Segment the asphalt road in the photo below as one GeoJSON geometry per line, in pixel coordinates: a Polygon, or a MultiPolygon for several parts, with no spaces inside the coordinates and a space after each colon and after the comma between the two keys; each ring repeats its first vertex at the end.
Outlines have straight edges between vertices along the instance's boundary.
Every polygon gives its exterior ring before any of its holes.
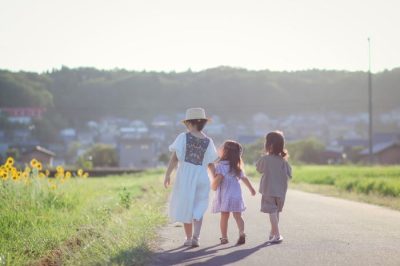
{"type": "Polygon", "coordinates": [[[247,244],[238,247],[234,246],[238,235],[235,222],[231,216],[229,227],[230,244],[226,245],[219,245],[219,215],[207,212],[204,218],[201,240],[199,248],[182,248],[184,237],[183,228],[178,224],[169,224],[160,233],[160,247],[155,253],[153,265],[267,265],[271,266],[276,265],[363,265],[393,265],[400,266],[400,212],[372,205],[293,190],[289,190],[281,219],[280,227],[284,240],[281,244],[273,245],[265,244],[270,228],[268,217],[259,211],[260,194],[252,197],[245,191],[245,198],[247,209],[244,214],[247,238],[247,244]]]}

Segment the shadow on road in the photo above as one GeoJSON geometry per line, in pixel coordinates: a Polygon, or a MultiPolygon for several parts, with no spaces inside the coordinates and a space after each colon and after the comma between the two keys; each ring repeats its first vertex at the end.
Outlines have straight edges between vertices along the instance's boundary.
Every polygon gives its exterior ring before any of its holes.
{"type": "Polygon", "coordinates": [[[267,247],[271,245],[270,243],[264,243],[257,246],[250,248],[244,248],[246,246],[241,246],[245,249],[238,249],[241,247],[233,246],[226,246],[216,245],[203,248],[199,249],[195,248],[180,247],[155,253],[154,256],[156,261],[153,261],[153,265],[182,265],[180,264],[189,265],[225,265],[234,263],[239,261],[254,253],[262,248],[267,247]],[[234,248],[237,249],[226,254],[226,250],[234,248]],[[225,251],[221,256],[217,254],[222,251],[225,251]]]}

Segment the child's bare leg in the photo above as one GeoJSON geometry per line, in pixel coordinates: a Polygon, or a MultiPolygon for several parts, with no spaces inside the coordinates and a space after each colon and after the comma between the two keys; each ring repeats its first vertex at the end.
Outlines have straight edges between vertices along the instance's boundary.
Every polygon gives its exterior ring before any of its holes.
{"type": "Polygon", "coordinates": [[[200,235],[200,231],[202,226],[202,218],[198,220],[193,220],[194,230],[193,235],[193,239],[197,239],[198,240],[200,235]]]}
{"type": "Polygon", "coordinates": [[[228,222],[228,221],[230,214],[229,212],[221,212],[220,228],[221,232],[222,238],[227,238],[228,222]]]}
{"type": "Polygon", "coordinates": [[[233,215],[235,219],[239,230],[239,234],[240,236],[244,235],[244,220],[242,219],[241,212],[233,212],[233,215]]]}
{"type": "Polygon", "coordinates": [[[275,213],[270,213],[269,216],[271,224],[271,231],[272,235],[280,235],[279,230],[279,225],[278,227],[279,220],[277,212],[273,212],[275,213]]]}
{"type": "Polygon", "coordinates": [[[184,228],[186,236],[186,237],[188,240],[192,238],[192,223],[184,223],[184,228]]]}

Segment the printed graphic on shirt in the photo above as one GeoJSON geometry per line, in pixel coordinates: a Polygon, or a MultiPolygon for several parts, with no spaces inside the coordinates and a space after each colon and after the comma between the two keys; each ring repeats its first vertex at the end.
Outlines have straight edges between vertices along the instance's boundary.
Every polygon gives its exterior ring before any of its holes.
{"type": "Polygon", "coordinates": [[[186,136],[186,147],[185,162],[187,162],[196,165],[202,165],[205,153],[210,142],[211,141],[207,138],[201,139],[196,137],[189,133],[187,133],[186,136]]]}

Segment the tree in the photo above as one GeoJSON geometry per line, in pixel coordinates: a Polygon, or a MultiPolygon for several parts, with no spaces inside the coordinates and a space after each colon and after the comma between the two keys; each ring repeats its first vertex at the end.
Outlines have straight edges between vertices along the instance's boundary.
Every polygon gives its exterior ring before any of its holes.
{"type": "Polygon", "coordinates": [[[309,139],[292,142],[287,144],[286,146],[288,150],[291,160],[299,162],[308,163],[323,163],[321,160],[321,154],[325,149],[324,145],[318,140],[313,138],[309,138],[309,139]]]}
{"type": "Polygon", "coordinates": [[[264,139],[259,139],[258,141],[252,144],[244,145],[243,159],[245,163],[250,164],[254,164],[265,152],[264,143],[264,139]]]}
{"type": "Polygon", "coordinates": [[[93,146],[88,150],[84,153],[83,158],[91,161],[94,168],[95,167],[117,167],[118,165],[117,153],[115,148],[113,146],[105,144],[96,144],[93,146]]]}

